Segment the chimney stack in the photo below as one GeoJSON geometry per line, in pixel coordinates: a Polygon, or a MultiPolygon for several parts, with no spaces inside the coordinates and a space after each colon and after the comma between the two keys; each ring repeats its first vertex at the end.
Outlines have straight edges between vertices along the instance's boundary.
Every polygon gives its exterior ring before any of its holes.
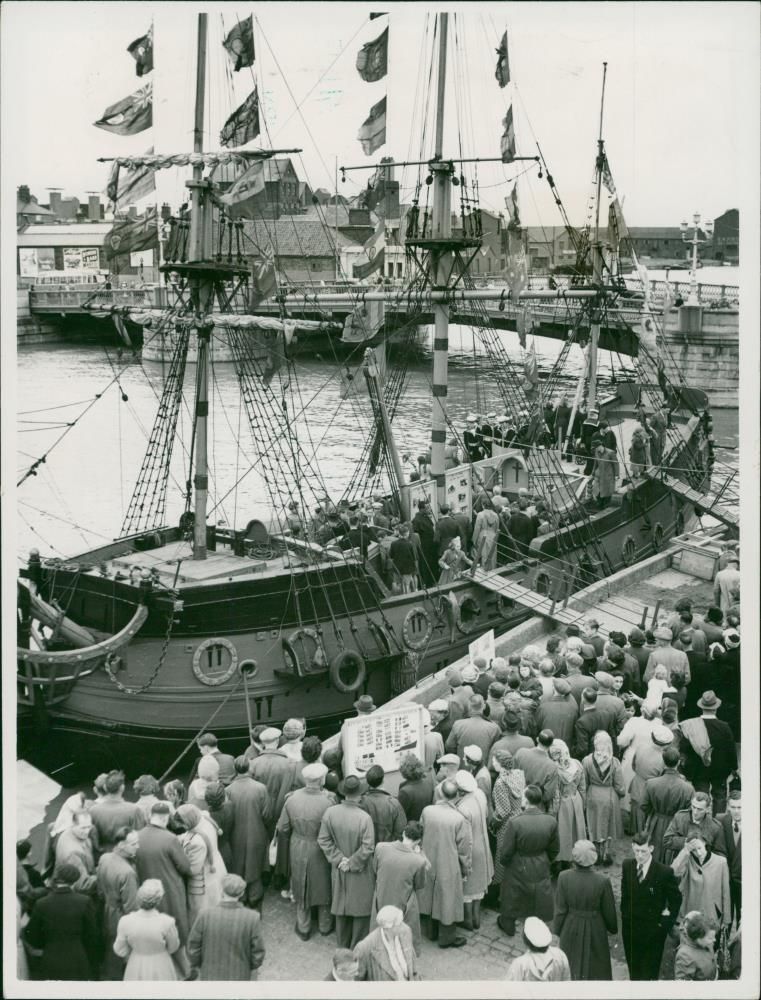
{"type": "Polygon", "coordinates": [[[59,218],[61,214],[61,195],[60,191],[55,191],[51,190],[49,197],[49,209],[59,218]]]}
{"type": "Polygon", "coordinates": [[[90,221],[99,222],[101,219],[101,207],[99,195],[90,195],[88,198],[88,217],[90,221]]]}

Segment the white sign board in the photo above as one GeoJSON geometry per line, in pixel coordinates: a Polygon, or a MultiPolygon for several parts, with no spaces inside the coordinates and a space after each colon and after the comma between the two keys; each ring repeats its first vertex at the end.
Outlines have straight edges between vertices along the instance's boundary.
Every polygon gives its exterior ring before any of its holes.
{"type": "Polygon", "coordinates": [[[147,250],[137,251],[130,253],[130,266],[135,267],[144,266],[149,267],[153,267],[153,252],[152,248],[147,250]]]}
{"type": "Polygon", "coordinates": [[[483,657],[488,665],[496,655],[494,630],[491,629],[469,644],[469,658],[471,665],[478,656],[483,657]]]}
{"type": "Polygon", "coordinates": [[[364,775],[371,766],[378,763],[387,772],[398,771],[401,758],[406,752],[414,752],[420,760],[424,761],[424,732],[421,706],[415,702],[397,708],[381,710],[346,720],[342,725],[343,768],[344,774],[364,775]]]}
{"type": "Polygon", "coordinates": [[[21,277],[31,277],[37,275],[39,270],[37,251],[35,248],[19,248],[19,272],[21,277]]]}

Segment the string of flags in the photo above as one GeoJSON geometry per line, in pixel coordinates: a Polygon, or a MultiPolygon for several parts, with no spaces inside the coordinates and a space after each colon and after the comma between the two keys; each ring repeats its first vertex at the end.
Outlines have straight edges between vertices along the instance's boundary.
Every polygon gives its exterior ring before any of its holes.
{"type": "MultiPolygon", "coordinates": [[[[357,54],[356,67],[361,80],[370,83],[378,82],[388,74],[388,54],[389,30],[388,25],[376,38],[364,44],[357,54]]],[[[365,155],[371,155],[386,142],[386,116],[387,100],[385,96],[373,105],[368,116],[360,127],[357,136],[365,155]]],[[[385,15],[385,12],[370,13],[370,21],[385,15]]]]}

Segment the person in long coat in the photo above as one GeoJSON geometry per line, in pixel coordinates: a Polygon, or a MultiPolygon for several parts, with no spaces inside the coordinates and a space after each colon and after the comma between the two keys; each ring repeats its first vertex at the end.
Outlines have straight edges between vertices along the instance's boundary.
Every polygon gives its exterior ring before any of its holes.
{"type": "Polygon", "coordinates": [[[542,803],[546,811],[550,811],[554,805],[558,781],[556,764],[549,758],[549,750],[554,738],[552,731],[543,730],[538,734],[536,747],[528,748],[522,748],[516,752],[515,757],[516,766],[524,772],[527,786],[534,785],[542,790],[542,803]]]}
{"type": "Polygon", "coordinates": [[[441,785],[442,799],[424,809],[421,819],[423,830],[422,850],[432,865],[425,885],[419,894],[419,901],[423,933],[432,940],[438,939],[439,947],[460,947],[466,943],[465,937],[457,934],[455,925],[464,919],[463,881],[469,875],[472,857],[472,839],[469,821],[456,809],[457,785],[447,778],[441,785]]]}
{"type": "Polygon", "coordinates": [[[568,958],[573,980],[612,980],[612,971],[609,935],[616,935],[618,927],[613,890],[609,877],[592,869],[597,860],[597,851],[589,840],[579,840],[571,851],[575,868],[559,873],[555,903],[555,931],[559,938],[559,946],[568,958]]]}
{"type": "Polygon", "coordinates": [[[602,443],[598,443],[594,450],[594,468],[593,472],[594,482],[593,492],[599,507],[605,507],[609,502],[611,497],[615,491],[618,474],[618,463],[615,451],[605,447],[602,443]]]}
{"type": "Polygon", "coordinates": [[[432,774],[417,757],[414,753],[405,753],[400,762],[400,773],[403,780],[399,787],[398,800],[408,820],[419,821],[425,807],[433,803],[435,782],[432,774]]]}
{"type": "Polygon", "coordinates": [[[430,863],[422,851],[422,827],[419,822],[411,821],[405,827],[401,842],[387,842],[376,845],[373,860],[375,884],[371,915],[371,925],[375,919],[379,910],[388,905],[397,906],[403,913],[405,923],[410,927],[415,953],[419,956],[421,949],[421,935],[418,893],[424,886],[431,867],[430,863]]]}
{"type": "Polygon", "coordinates": [[[679,751],[673,747],[667,747],[663,753],[664,772],[660,775],[646,780],[641,808],[645,821],[645,826],[654,848],[653,857],[656,862],[670,862],[672,856],[667,857],[663,841],[666,830],[677,811],[689,808],[694,792],[693,786],[678,772],[679,751]]]}
{"type": "Polygon", "coordinates": [[[137,894],[138,909],[120,919],[113,948],[117,955],[126,960],[124,981],[176,981],[179,977],[172,956],[180,952],[181,944],[174,918],[158,909],[164,893],[162,883],[157,879],[148,879],[142,883],[137,894]]]}
{"type": "Polygon", "coordinates": [[[493,509],[485,509],[476,514],[473,536],[473,564],[470,572],[474,574],[477,567],[481,566],[486,572],[495,569],[497,562],[497,544],[500,527],[500,520],[498,514],[493,509]]]}
{"type": "Polygon", "coordinates": [[[354,955],[358,963],[357,980],[402,982],[418,980],[416,955],[413,947],[412,932],[404,921],[401,909],[388,904],[377,913],[378,926],[354,947],[354,955]]]}
{"type": "Polygon", "coordinates": [[[296,907],[296,934],[307,941],[312,931],[313,908],[317,909],[319,932],[324,935],[331,933],[333,922],[331,911],[331,867],[317,841],[324,813],[335,804],[333,797],[324,790],[324,782],[328,769],[322,762],[315,762],[306,766],[302,771],[304,787],[296,790],[286,798],[277,826],[278,846],[288,851],[290,866],[290,887],[296,907]]]}
{"type": "Polygon", "coordinates": [[[496,749],[492,763],[497,775],[492,792],[493,807],[490,823],[490,829],[495,839],[493,885],[500,886],[504,875],[504,867],[501,860],[507,821],[513,816],[521,813],[524,791],[526,786],[524,773],[515,764],[513,755],[506,749],[496,749]]]}
{"type": "Polygon", "coordinates": [[[582,763],[586,785],[586,812],[588,836],[595,844],[602,864],[611,864],[610,841],[623,837],[623,825],[620,802],[624,795],[624,786],[620,762],[613,757],[612,741],[607,733],[598,732],[594,739],[594,751],[585,757],[582,763]]]}
{"type": "Polygon", "coordinates": [[[643,808],[647,780],[661,776],[666,767],[663,758],[663,751],[673,743],[673,734],[666,726],[659,725],[652,728],[650,744],[638,748],[632,759],[633,778],[629,789],[632,832],[636,832],[645,829],[646,817],[643,808]]]}
{"type": "MultiPolygon", "coordinates": [[[[359,805],[372,819],[375,843],[400,840],[406,821],[406,816],[398,798],[382,787],[385,775],[384,769],[379,765],[372,765],[364,775],[368,787],[360,799],[359,805]]],[[[441,743],[440,736],[437,742],[441,743]]]]}
{"type": "Polygon", "coordinates": [[[250,773],[252,778],[266,787],[269,798],[269,806],[267,822],[268,831],[271,838],[283,807],[286,795],[296,787],[294,762],[289,759],[286,753],[277,747],[282,734],[279,729],[272,727],[263,731],[259,736],[264,749],[250,764],[250,773]]]}
{"type": "Polygon", "coordinates": [[[424,498],[418,501],[418,510],[411,521],[414,532],[420,537],[422,553],[422,559],[420,565],[422,581],[424,585],[429,586],[435,581],[437,574],[436,568],[438,561],[438,546],[435,540],[435,528],[428,499],[424,498]]]}
{"type": "Polygon", "coordinates": [[[681,917],[694,910],[698,910],[720,926],[730,926],[732,918],[728,865],[725,857],[712,852],[703,839],[698,835],[688,840],[670,865],[680,882],[682,897],[681,917]]]}
{"type": "Polygon", "coordinates": [[[231,871],[243,878],[246,883],[246,902],[252,906],[257,906],[265,893],[261,876],[268,862],[270,803],[266,787],[260,782],[251,777],[249,770],[249,760],[242,755],[235,759],[236,776],[228,787],[228,796],[233,808],[233,827],[231,841],[231,871]]]}
{"type": "Polygon", "coordinates": [[[139,841],[136,863],[138,877],[141,883],[147,880],[159,880],[164,888],[163,898],[157,903],[158,909],[174,918],[181,945],[185,944],[189,932],[186,890],[186,881],[191,877],[191,866],[178,838],[166,829],[170,814],[168,803],[159,801],[152,806],[150,823],[139,832],[139,841]]]}
{"type": "Polygon", "coordinates": [[[191,866],[191,875],[187,882],[188,922],[190,928],[202,910],[217,904],[221,896],[221,880],[226,871],[216,846],[216,832],[208,817],[204,818],[197,807],[189,803],[182,806],[176,811],[175,816],[185,827],[185,832],[179,835],[180,842],[187,856],[191,866]]]}
{"type": "Polygon", "coordinates": [[[456,805],[457,809],[468,819],[470,825],[472,846],[471,869],[463,883],[464,925],[467,930],[479,929],[480,925],[480,913],[481,901],[485,895],[492,880],[494,867],[489,844],[487,824],[488,806],[484,792],[479,788],[473,773],[462,770],[457,772],[455,780],[459,793],[456,805]]]}
{"type": "Polygon", "coordinates": [[[205,798],[206,803],[205,810],[208,814],[210,820],[217,826],[217,846],[226,871],[230,871],[232,860],[231,843],[234,820],[234,811],[232,803],[227,799],[225,787],[220,781],[211,785],[206,789],[205,798]]]}
{"type": "Polygon", "coordinates": [[[32,914],[23,936],[27,944],[36,951],[35,978],[41,980],[87,980],[93,978],[94,962],[98,938],[98,932],[94,907],[90,898],[72,888],[79,878],[79,871],[74,865],[63,864],[54,872],[52,892],[36,901],[32,914]]]}
{"type": "Polygon", "coordinates": [[[256,971],[264,960],[265,952],[261,934],[261,918],[258,912],[244,906],[241,901],[246,891],[246,883],[238,875],[225,875],[222,884],[222,897],[217,905],[202,912],[192,927],[188,943],[188,954],[192,968],[198,969],[200,981],[247,981],[256,979],[256,971]]]}
{"type": "Polygon", "coordinates": [[[524,791],[525,811],[507,821],[501,859],[505,869],[501,890],[499,927],[511,937],[515,932],[515,919],[533,916],[551,921],[553,914],[553,896],[550,875],[550,867],[559,850],[557,820],[541,811],[542,793],[538,786],[530,785],[524,791]]]}
{"type": "Polygon", "coordinates": [[[579,709],[576,701],[571,692],[571,685],[562,677],[554,677],[552,681],[554,692],[552,696],[541,701],[536,712],[536,723],[539,729],[552,731],[556,739],[560,740],[570,747],[574,734],[575,724],[579,716],[579,709]]]}
{"type": "Polygon", "coordinates": [[[338,947],[353,947],[368,933],[374,888],[374,880],[371,862],[374,846],[373,820],[360,808],[361,783],[355,775],[348,775],[343,782],[344,801],[327,809],[323,815],[318,836],[318,845],[332,867],[332,895],[331,912],[336,918],[336,934],[338,947]]]}
{"type": "Polygon", "coordinates": [[[137,909],[138,879],[134,861],[139,847],[139,837],[137,832],[123,826],[115,835],[116,839],[112,851],[101,856],[97,869],[98,891],[104,902],[103,925],[104,958],[101,973],[103,979],[118,981],[123,978],[124,964],[112,950],[120,917],[137,909]]]}
{"type": "Polygon", "coordinates": [[[553,810],[558,822],[559,850],[555,863],[563,863],[563,867],[571,862],[573,846],[577,841],[586,840],[586,823],[584,809],[586,793],[586,784],[584,771],[580,762],[571,758],[568,746],[561,739],[555,739],[548,754],[556,764],[558,771],[557,807],[553,810]]]}
{"type": "Polygon", "coordinates": [[[616,744],[619,750],[623,750],[623,755],[621,759],[625,794],[621,802],[621,809],[624,814],[630,814],[631,809],[629,791],[634,774],[632,764],[634,756],[638,748],[649,745],[651,741],[651,731],[660,723],[656,717],[657,706],[643,703],[640,710],[642,714],[632,716],[628,719],[623,728],[616,738],[616,744]]]}

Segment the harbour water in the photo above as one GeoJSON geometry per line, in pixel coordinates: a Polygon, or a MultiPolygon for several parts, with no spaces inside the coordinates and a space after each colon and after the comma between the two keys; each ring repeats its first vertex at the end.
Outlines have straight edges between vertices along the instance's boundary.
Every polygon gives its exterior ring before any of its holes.
{"type": "MultiPolygon", "coordinates": [[[[43,555],[72,556],[118,535],[143,458],[165,376],[160,364],[140,363],[140,357],[106,346],[83,342],[64,346],[34,346],[18,349],[18,477],[77,421],[18,493],[18,555],[24,560],[30,547],[38,547],[43,555]]],[[[289,375],[284,370],[271,385],[286,403],[295,435],[307,456],[317,452],[320,473],[329,494],[340,496],[359,459],[372,416],[361,373],[354,367],[356,389],[347,396],[340,368],[325,359],[298,359],[289,375]]],[[[222,364],[214,367],[210,388],[210,522],[241,526],[254,517],[266,519],[274,504],[261,474],[232,364],[222,364]]],[[[469,328],[453,327],[450,336],[451,349],[448,411],[452,422],[461,427],[469,411],[501,412],[498,390],[489,362],[469,328]]],[[[413,460],[429,448],[431,400],[431,366],[427,353],[408,368],[408,380],[392,425],[401,451],[409,451],[413,460]]],[[[195,369],[188,367],[185,380],[187,391],[178,424],[167,499],[167,523],[175,523],[183,509],[191,433],[191,401],[195,369]]],[[[716,433],[719,462],[736,467],[738,435],[737,411],[716,413],[716,433]]],[[[605,351],[600,352],[600,383],[635,378],[632,358],[605,351]]],[[[536,337],[535,345],[540,375],[548,375],[563,345],[559,342],[536,337]]],[[[582,366],[582,350],[572,346],[557,387],[573,390],[582,366]]],[[[498,333],[512,362],[520,366],[526,356],[515,333],[498,333]]]]}

